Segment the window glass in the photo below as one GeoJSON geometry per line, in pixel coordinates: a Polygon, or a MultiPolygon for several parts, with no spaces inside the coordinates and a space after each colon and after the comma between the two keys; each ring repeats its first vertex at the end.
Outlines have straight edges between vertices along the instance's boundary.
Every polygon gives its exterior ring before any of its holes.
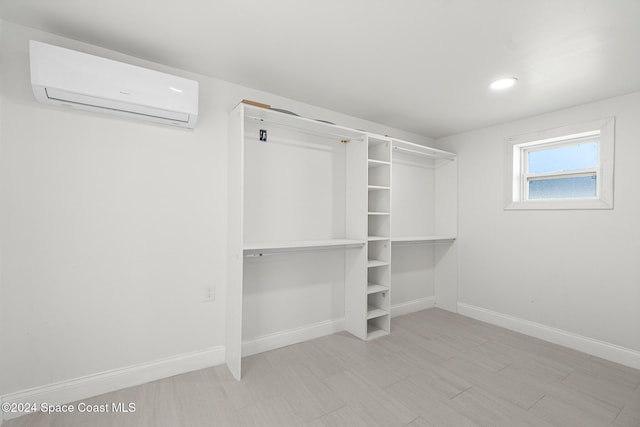
{"type": "Polygon", "coordinates": [[[581,142],[577,144],[558,146],[536,150],[530,150],[528,153],[528,173],[544,173],[549,172],[577,170],[596,167],[598,166],[598,140],[590,140],[581,142]]]}
{"type": "Polygon", "coordinates": [[[548,199],[588,198],[593,198],[597,197],[597,183],[596,174],[591,175],[574,177],[557,177],[545,179],[534,179],[529,181],[529,199],[533,200],[548,199]]]}

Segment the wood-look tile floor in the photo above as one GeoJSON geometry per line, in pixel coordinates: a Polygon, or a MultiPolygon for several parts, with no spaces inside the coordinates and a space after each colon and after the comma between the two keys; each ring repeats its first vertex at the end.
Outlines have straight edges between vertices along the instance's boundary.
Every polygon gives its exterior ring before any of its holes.
{"type": "Polygon", "coordinates": [[[136,412],[124,414],[34,414],[7,421],[5,427],[40,426],[82,427],[103,426],[204,426],[349,426],[409,426],[413,427],[450,426],[640,426],[640,370],[633,369],[438,309],[431,309],[392,319],[392,335],[365,343],[344,332],[242,359],[243,380],[234,381],[224,365],[185,374],[83,400],[87,403],[135,402],[136,412]]]}

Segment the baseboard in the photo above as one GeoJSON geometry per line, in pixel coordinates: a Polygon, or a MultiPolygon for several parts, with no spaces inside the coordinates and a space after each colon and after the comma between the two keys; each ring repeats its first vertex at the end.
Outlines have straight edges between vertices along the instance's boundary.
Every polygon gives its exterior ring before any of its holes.
{"type": "Polygon", "coordinates": [[[391,318],[431,308],[435,307],[435,297],[427,297],[409,301],[404,303],[396,304],[391,306],[391,318]]]}
{"type": "Polygon", "coordinates": [[[324,336],[339,332],[344,330],[344,318],[339,319],[330,320],[270,334],[244,341],[242,345],[242,353],[243,357],[252,355],[279,348],[324,336]]]}
{"type": "Polygon", "coordinates": [[[633,368],[640,369],[640,352],[635,350],[580,335],[534,322],[463,303],[458,303],[458,313],[462,315],[486,322],[570,348],[633,368]]]}
{"type": "MultiPolygon", "coordinates": [[[[224,346],[218,346],[206,350],[193,352],[127,367],[121,368],[25,390],[0,396],[0,402],[5,403],[34,403],[38,406],[43,403],[54,405],[69,403],[117,390],[134,386],[188,372],[218,365],[224,363],[224,346]]],[[[0,425],[3,416],[5,420],[18,417],[25,414],[6,412],[0,415],[0,425]]]]}
{"type": "MultiPolygon", "coordinates": [[[[344,319],[336,319],[321,322],[254,338],[243,342],[242,349],[243,357],[252,355],[283,347],[305,341],[336,333],[344,330],[344,319]]],[[[435,303],[435,297],[427,297],[391,306],[391,316],[393,317],[418,311],[434,307],[435,303]]]]}

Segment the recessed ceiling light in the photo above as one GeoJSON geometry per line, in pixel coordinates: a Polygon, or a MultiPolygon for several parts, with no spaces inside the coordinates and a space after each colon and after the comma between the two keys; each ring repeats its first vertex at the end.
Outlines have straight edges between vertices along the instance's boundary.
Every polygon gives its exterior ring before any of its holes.
{"type": "Polygon", "coordinates": [[[494,90],[499,90],[506,89],[513,86],[517,83],[518,79],[514,77],[510,77],[506,78],[502,78],[494,81],[490,84],[490,88],[494,90]]]}

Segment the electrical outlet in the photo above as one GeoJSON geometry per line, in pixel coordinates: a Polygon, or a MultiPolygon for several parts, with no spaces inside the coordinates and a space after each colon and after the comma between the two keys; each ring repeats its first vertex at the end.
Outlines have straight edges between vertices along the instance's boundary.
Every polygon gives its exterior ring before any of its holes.
{"type": "Polygon", "coordinates": [[[208,285],[210,286],[205,286],[204,293],[204,301],[207,302],[215,301],[215,287],[212,285],[208,285]]]}

